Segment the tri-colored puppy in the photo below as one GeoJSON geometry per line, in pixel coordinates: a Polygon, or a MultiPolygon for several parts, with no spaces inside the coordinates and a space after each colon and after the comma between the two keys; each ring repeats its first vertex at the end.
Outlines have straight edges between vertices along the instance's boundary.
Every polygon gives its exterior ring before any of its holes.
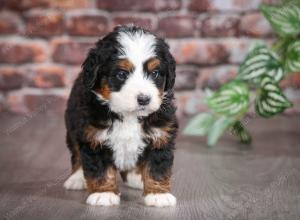
{"type": "Polygon", "coordinates": [[[117,183],[117,174],[119,170],[123,180],[128,186],[144,190],[144,200],[146,205],[159,207],[176,205],[176,199],[170,192],[170,178],[173,161],[174,141],[178,128],[173,101],[173,89],[175,78],[175,62],[164,40],[139,27],[122,26],[117,28],[102,39],[97,42],[95,47],[90,50],[88,55],[82,66],[82,71],[79,75],[72,89],[65,114],[65,119],[67,131],[67,145],[71,153],[72,174],[63,185],[67,189],[79,190],[87,188],[90,193],[86,201],[88,204],[105,206],[116,205],[120,203],[120,194],[117,183]]]}

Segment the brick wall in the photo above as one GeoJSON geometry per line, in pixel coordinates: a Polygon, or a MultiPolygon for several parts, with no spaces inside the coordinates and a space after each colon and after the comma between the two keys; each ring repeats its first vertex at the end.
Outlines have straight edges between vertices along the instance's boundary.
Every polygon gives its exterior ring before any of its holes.
{"type": "MultiPolygon", "coordinates": [[[[259,14],[257,8],[263,2],[272,3],[271,0],[151,0],[144,1],[140,0],[0,0],[0,91],[0,110],[6,110],[21,113],[32,114],[48,110],[59,112],[63,111],[72,82],[80,70],[80,66],[88,50],[99,37],[105,34],[119,24],[133,23],[147,28],[162,36],[166,37],[178,64],[177,72],[176,93],[179,110],[178,115],[193,114],[206,108],[203,102],[204,88],[216,88],[236,75],[238,65],[243,59],[253,41],[260,39],[271,42],[274,36],[270,27],[263,17],[259,14]]],[[[288,112],[294,113],[300,111],[300,73],[289,76],[282,84],[288,95],[295,103],[295,107],[288,112]]]]}

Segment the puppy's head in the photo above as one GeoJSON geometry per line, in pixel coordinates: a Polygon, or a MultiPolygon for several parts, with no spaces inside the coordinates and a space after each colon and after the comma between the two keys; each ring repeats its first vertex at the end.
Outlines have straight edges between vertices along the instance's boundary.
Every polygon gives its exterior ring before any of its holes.
{"type": "Polygon", "coordinates": [[[91,49],[87,58],[83,64],[83,74],[85,86],[96,94],[97,98],[110,106],[111,111],[121,114],[135,114],[138,116],[146,116],[159,109],[164,99],[164,94],[172,92],[175,79],[175,62],[169,51],[168,45],[161,39],[143,29],[136,27],[125,27],[117,28],[97,43],[96,48],[91,49]]]}

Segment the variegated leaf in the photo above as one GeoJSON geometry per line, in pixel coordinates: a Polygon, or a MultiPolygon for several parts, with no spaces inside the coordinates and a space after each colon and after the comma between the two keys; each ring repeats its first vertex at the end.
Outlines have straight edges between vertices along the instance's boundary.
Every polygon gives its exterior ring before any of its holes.
{"type": "Polygon", "coordinates": [[[290,44],[287,50],[287,57],[285,63],[286,61],[286,67],[288,71],[293,72],[300,72],[300,41],[297,41],[291,44],[290,44]]]}
{"type": "Polygon", "coordinates": [[[240,67],[238,75],[238,78],[245,81],[250,81],[255,83],[259,83],[261,79],[264,75],[268,75],[274,79],[274,81],[278,82],[283,78],[284,72],[282,65],[279,61],[278,57],[273,53],[265,46],[264,45],[260,45],[252,50],[248,55],[240,67]]]}
{"type": "Polygon", "coordinates": [[[249,91],[248,87],[245,83],[238,81],[233,81],[232,83],[226,84],[218,91],[214,93],[214,95],[209,98],[208,99],[208,104],[213,111],[221,115],[231,116],[238,115],[239,115],[247,111],[249,104],[249,91]]]}
{"type": "Polygon", "coordinates": [[[261,86],[260,91],[260,93],[256,100],[256,112],[263,117],[270,117],[282,112],[287,108],[291,107],[292,103],[288,100],[282,92],[280,88],[270,77],[266,76],[262,79],[260,86],[261,86]]]}
{"type": "Polygon", "coordinates": [[[273,28],[279,35],[284,37],[287,36],[297,36],[300,32],[300,8],[297,4],[289,3],[290,4],[280,5],[279,6],[263,5],[261,6],[261,10],[264,15],[270,23],[273,28]]]}

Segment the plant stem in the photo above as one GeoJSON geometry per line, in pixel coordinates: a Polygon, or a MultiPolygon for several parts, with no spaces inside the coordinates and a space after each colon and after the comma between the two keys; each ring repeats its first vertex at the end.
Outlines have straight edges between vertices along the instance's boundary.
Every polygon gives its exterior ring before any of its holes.
{"type": "Polygon", "coordinates": [[[239,138],[241,142],[241,143],[246,144],[250,144],[252,142],[252,138],[249,132],[247,131],[242,123],[243,122],[237,121],[233,124],[232,129],[234,134],[239,137],[239,138]]]}

